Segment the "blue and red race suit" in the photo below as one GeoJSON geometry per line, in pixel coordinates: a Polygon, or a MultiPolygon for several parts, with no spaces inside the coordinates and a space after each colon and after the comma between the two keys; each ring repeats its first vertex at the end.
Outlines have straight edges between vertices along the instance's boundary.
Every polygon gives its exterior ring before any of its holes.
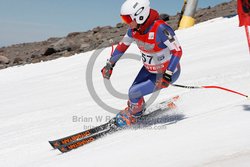
{"type": "Polygon", "coordinates": [[[178,41],[173,29],[162,20],[159,19],[159,13],[151,8],[150,15],[145,24],[141,26],[139,30],[128,29],[128,30],[122,41],[117,46],[110,59],[111,64],[115,64],[126,51],[131,44],[135,41],[139,49],[140,49],[144,66],[143,66],[129,90],[129,100],[133,103],[137,103],[144,96],[154,92],[157,79],[157,74],[162,74],[167,70],[173,72],[172,79],[172,83],[176,81],[180,74],[180,66],[179,62],[182,55],[182,49],[178,41]]]}

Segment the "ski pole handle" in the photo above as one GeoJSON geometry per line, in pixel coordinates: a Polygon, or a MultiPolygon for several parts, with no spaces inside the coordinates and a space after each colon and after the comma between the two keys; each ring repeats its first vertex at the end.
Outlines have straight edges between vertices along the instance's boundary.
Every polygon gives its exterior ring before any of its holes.
{"type": "Polygon", "coordinates": [[[108,61],[107,60],[106,66],[104,66],[102,70],[101,71],[101,72],[103,76],[103,78],[110,79],[110,77],[111,77],[114,65],[112,65],[112,63],[108,61]]]}

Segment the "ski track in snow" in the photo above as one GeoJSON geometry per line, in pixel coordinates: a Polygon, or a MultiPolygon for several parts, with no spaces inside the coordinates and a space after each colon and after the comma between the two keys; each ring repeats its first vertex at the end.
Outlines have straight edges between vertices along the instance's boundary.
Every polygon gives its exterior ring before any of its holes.
{"type": "MultiPolygon", "coordinates": [[[[9,167],[13,166],[28,167],[45,167],[81,165],[85,167],[104,166],[117,166],[121,167],[134,166],[149,167],[153,166],[196,167],[222,167],[247,167],[250,163],[250,102],[243,97],[219,90],[206,89],[200,90],[189,90],[172,87],[162,90],[155,103],[176,95],[181,95],[176,113],[183,114],[185,118],[169,123],[154,125],[150,128],[135,130],[126,130],[115,133],[66,154],[62,154],[58,151],[51,148],[48,141],[80,131],[84,128],[105,123],[105,118],[100,122],[95,119],[96,116],[111,117],[115,115],[104,110],[96,104],[89,94],[86,84],[86,68],[93,51],[69,57],[41,63],[9,68],[0,71],[0,100],[0,133],[0,166],[9,167]],[[83,122],[73,122],[73,116],[82,116],[94,120],[83,122]]],[[[246,94],[250,94],[249,84],[250,80],[250,61],[244,29],[238,27],[238,17],[219,18],[198,24],[192,28],[176,32],[184,51],[181,62],[182,72],[177,84],[190,85],[217,85],[229,88],[246,94]]],[[[126,93],[128,89],[143,64],[134,60],[121,60],[115,67],[111,79],[111,83],[119,92],[126,93]],[[125,69],[128,67],[134,71],[125,69]]],[[[100,98],[106,103],[118,109],[124,108],[127,100],[118,100],[108,93],[104,85],[100,70],[105,64],[106,60],[110,54],[111,48],[106,48],[98,58],[93,69],[94,86],[100,98]]],[[[133,44],[127,52],[138,54],[138,49],[133,44]]]]}

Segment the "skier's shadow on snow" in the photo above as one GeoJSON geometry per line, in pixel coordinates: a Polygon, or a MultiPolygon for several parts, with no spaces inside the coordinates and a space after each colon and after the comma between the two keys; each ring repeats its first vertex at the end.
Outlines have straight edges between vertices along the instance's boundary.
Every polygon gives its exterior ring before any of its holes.
{"type": "Polygon", "coordinates": [[[164,110],[159,109],[138,120],[138,122],[132,127],[135,128],[144,128],[149,127],[155,125],[169,125],[174,124],[178,122],[187,118],[184,114],[177,112],[173,110],[168,109],[164,110]]]}
{"type": "Polygon", "coordinates": [[[243,105],[243,109],[246,111],[250,111],[250,105],[243,105]]]}

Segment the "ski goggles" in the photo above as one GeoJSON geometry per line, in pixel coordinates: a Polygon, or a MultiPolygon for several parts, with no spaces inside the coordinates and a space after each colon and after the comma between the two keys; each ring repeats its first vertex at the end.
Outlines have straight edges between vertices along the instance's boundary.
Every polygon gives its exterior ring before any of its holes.
{"type": "Polygon", "coordinates": [[[121,15],[121,18],[124,23],[129,24],[133,21],[130,15],[121,15]]]}

